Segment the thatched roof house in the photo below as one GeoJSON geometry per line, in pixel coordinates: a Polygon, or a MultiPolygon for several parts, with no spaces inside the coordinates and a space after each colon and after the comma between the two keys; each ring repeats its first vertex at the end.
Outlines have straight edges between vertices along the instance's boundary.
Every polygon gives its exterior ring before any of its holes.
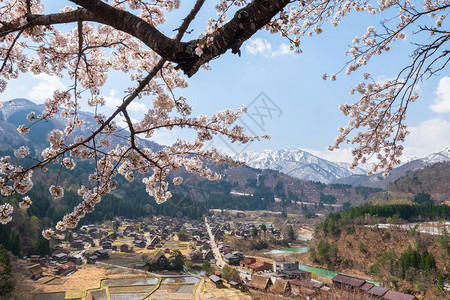
{"type": "Polygon", "coordinates": [[[31,279],[35,279],[34,280],[38,279],[43,276],[43,269],[41,265],[39,264],[35,264],[29,267],[28,268],[29,271],[31,276],[31,279]]]}
{"type": "Polygon", "coordinates": [[[262,275],[261,275],[256,274],[252,276],[251,280],[248,284],[249,287],[252,288],[260,290],[267,290],[270,286],[274,285],[273,284],[270,278],[262,275]]]}
{"type": "Polygon", "coordinates": [[[291,286],[288,280],[277,279],[274,284],[271,288],[271,292],[275,293],[280,295],[288,293],[291,291],[291,286]]]}

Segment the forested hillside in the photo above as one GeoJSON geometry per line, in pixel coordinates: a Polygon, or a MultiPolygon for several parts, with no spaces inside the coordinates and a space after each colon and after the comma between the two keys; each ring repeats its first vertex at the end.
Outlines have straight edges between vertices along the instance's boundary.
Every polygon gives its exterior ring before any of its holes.
{"type": "Polygon", "coordinates": [[[450,200],[450,162],[443,162],[426,167],[422,169],[411,172],[404,176],[396,180],[387,187],[390,192],[405,193],[412,195],[422,192],[430,193],[432,199],[437,202],[441,202],[450,200]]]}
{"type": "Polygon", "coordinates": [[[423,299],[447,299],[443,289],[443,283],[450,268],[450,236],[444,225],[450,220],[450,206],[429,204],[373,206],[368,205],[349,209],[340,213],[329,214],[326,218],[316,229],[315,238],[309,243],[310,253],[310,262],[349,274],[358,274],[381,281],[386,287],[408,293],[421,295],[423,299]],[[431,223],[425,223],[420,227],[414,222],[435,221],[431,223]],[[430,235],[431,230],[441,233],[438,235],[430,235]]]}

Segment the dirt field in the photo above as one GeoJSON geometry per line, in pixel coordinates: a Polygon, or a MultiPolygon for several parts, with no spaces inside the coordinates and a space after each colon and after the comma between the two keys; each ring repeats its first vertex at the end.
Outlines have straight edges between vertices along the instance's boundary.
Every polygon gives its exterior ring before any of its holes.
{"type": "Polygon", "coordinates": [[[78,267],[77,271],[70,276],[57,278],[45,284],[48,279],[47,277],[40,280],[31,282],[34,293],[46,293],[73,290],[84,290],[96,288],[100,287],[100,279],[105,277],[114,278],[128,276],[136,276],[136,274],[123,270],[118,274],[112,274],[107,269],[89,265],[85,265],[78,267]]]}
{"type": "Polygon", "coordinates": [[[230,288],[222,288],[218,289],[213,286],[209,281],[208,281],[203,284],[203,285],[199,294],[199,300],[219,299],[226,300],[230,299],[235,300],[251,300],[252,298],[248,295],[243,293],[238,290],[230,288]]]}

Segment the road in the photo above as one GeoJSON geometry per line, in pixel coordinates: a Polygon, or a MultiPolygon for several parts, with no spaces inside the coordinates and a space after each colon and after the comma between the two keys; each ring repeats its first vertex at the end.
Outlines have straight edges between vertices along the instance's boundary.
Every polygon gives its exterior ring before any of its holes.
{"type": "Polygon", "coordinates": [[[197,287],[194,295],[194,299],[196,300],[200,300],[200,296],[203,285],[205,282],[204,278],[202,277],[200,280],[200,282],[197,287]]]}
{"type": "Polygon", "coordinates": [[[213,252],[214,256],[216,260],[216,264],[221,268],[223,268],[225,265],[226,264],[222,257],[215,241],[215,239],[210,226],[208,222],[207,217],[205,217],[205,222],[207,229],[207,231],[209,235],[211,248],[213,252]]]}

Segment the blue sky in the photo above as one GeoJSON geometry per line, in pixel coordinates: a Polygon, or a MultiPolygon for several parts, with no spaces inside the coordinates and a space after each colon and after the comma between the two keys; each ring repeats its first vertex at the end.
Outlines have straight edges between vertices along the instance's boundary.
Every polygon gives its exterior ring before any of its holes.
{"type": "MultiPolygon", "coordinates": [[[[252,108],[259,107],[262,114],[267,114],[269,108],[272,115],[264,118],[264,125],[256,115],[243,117],[248,132],[260,135],[269,134],[272,140],[249,144],[244,150],[260,151],[265,149],[302,148],[322,157],[336,161],[350,161],[349,148],[330,153],[326,150],[328,145],[332,144],[337,133],[338,126],[346,125],[347,121],[338,108],[339,104],[356,102],[358,98],[349,94],[349,89],[362,80],[362,73],[369,72],[378,79],[392,78],[410,59],[411,48],[409,36],[405,41],[397,42],[389,53],[373,59],[366,67],[350,76],[339,74],[337,81],[323,81],[321,75],[337,73],[349,58],[344,55],[354,36],[363,34],[369,25],[378,25],[379,17],[361,13],[352,15],[336,28],[328,26],[320,36],[307,37],[302,40],[303,55],[285,51],[288,41],[276,34],[271,35],[263,30],[241,46],[241,57],[228,53],[211,62],[212,71],[201,70],[189,80],[189,87],[176,92],[185,96],[194,109],[193,114],[210,114],[226,108],[237,108],[243,105],[250,105],[249,113],[256,112],[252,108]]],[[[419,157],[442,150],[450,145],[450,71],[444,70],[441,74],[421,83],[418,89],[420,97],[409,109],[407,122],[412,133],[405,142],[405,155],[419,157]]],[[[43,75],[25,75],[10,84],[4,94],[0,95],[2,102],[19,96],[41,103],[51,94],[54,88],[62,88],[71,84],[64,80],[43,75]]],[[[129,82],[120,74],[111,74],[109,81],[103,90],[109,102],[110,109],[119,103],[129,82]]],[[[214,13],[210,0],[193,25],[194,31],[187,39],[194,38],[203,32],[207,18],[214,13]]],[[[175,132],[161,132],[155,141],[165,144],[172,142],[178,137],[192,138],[192,134],[175,130],[175,132]]],[[[170,15],[162,30],[170,32],[187,12],[183,7],[170,15]]],[[[245,148],[227,144],[216,138],[214,145],[229,153],[241,151],[245,148]]],[[[144,99],[134,104],[133,117],[137,119],[152,100],[144,99]]]]}

